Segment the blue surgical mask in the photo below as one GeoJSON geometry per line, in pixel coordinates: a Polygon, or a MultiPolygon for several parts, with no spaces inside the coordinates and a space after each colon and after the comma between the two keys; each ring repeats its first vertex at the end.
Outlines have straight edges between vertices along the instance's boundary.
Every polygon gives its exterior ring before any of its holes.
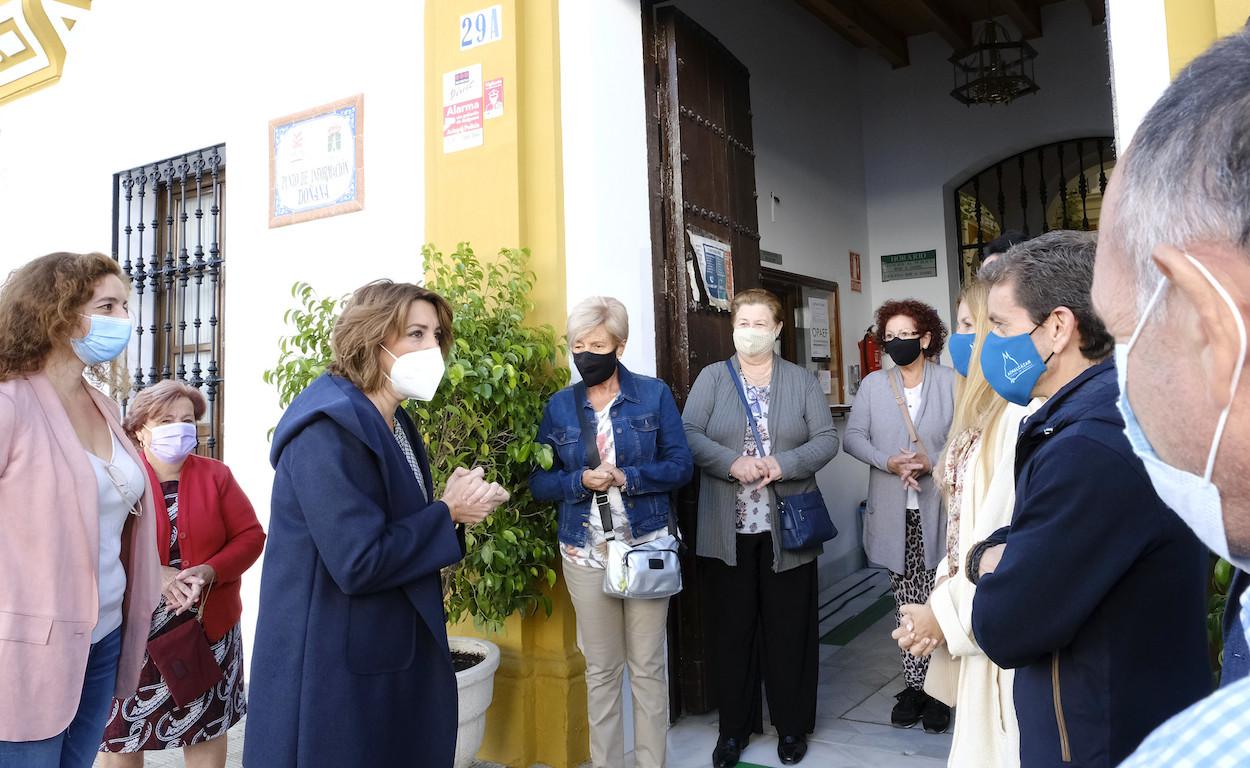
{"type": "Polygon", "coordinates": [[[1018,405],[1028,405],[1032,398],[1036,383],[1045,371],[1049,358],[1043,360],[1031,338],[1033,333],[1041,324],[1028,333],[1005,337],[990,333],[984,339],[980,361],[982,372],[990,385],[1004,399],[1018,405]]]}
{"type": "Polygon", "coordinates": [[[114,360],[126,350],[132,334],[132,326],[129,318],[118,318],[102,315],[83,315],[90,319],[90,327],[84,338],[71,338],[71,344],[76,355],[87,365],[96,365],[114,360]]]}
{"type": "Polygon", "coordinates": [[[1233,557],[1229,551],[1219,488],[1211,481],[1219,447],[1239,384],[1247,351],[1247,331],[1244,320],[1230,294],[1202,264],[1186,254],[1188,258],[1212,285],[1233,314],[1238,327],[1240,351],[1232,379],[1229,401],[1220,415],[1210,448],[1204,474],[1200,476],[1164,462],[1153,448],[1132,409],[1127,394],[1129,353],[1141,335],[1166,286],[1166,277],[1162,280],[1146,307],[1137,327],[1127,344],[1116,344],[1115,354],[1120,393],[1117,404],[1125,422],[1125,433],[1135,454],[1142,460],[1156,492],[1162,501],[1173,510],[1209,549],[1242,570],[1250,570],[1250,557],[1233,557]]]}
{"type": "Polygon", "coordinates": [[[965,378],[968,376],[969,366],[976,338],[976,333],[955,333],[950,336],[949,343],[949,349],[953,365],[956,371],[965,378]]]}

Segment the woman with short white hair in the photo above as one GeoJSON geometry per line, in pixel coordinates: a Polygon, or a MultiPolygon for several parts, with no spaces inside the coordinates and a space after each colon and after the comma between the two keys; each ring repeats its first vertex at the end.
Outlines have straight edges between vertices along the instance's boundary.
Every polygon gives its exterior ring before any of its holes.
{"type": "Polygon", "coordinates": [[[621,682],[624,670],[629,667],[635,730],[634,765],[640,768],[663,767],[668,723],[665,648],[668,599],[622,599],[604,594],[604,573],[609,535],[630,546],[639,546],[670,534],[672,515],[668,494],[689,482],[694,465],[673,395],[665,382],[628,371],[620,362],[628,337],[628,315],[623,303],[611,297],[591,297],[578,304],[570,315],[566,334],[581,381],[557,392],[546,404],[537,439],[552,448],[551,468],[534,470],[529,485],[536,500],[559,502],[559,540],[564,576],[576,613],[579,647],[585,656],[592,761],[595,768],[617,768],[625,764],[621,682]],[[582,423],[594,430],[594,435],[583,435],[582,423]]]}

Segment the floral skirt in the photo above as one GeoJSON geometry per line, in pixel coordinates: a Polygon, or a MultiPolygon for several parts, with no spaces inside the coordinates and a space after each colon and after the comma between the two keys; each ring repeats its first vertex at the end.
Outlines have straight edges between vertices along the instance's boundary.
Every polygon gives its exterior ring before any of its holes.
{"type": "MultiPolygon", "coordinates": [[[[212,644],[212,651],[224,674],[224,679],[194,702],[181,708],[174,701],[158,669],[149,657],[145,657],[136,694],[124,700],[114,699],[109,721],[100,746],[100,752],[122,753],[179,748],[207,741],[222,736],[247,713],[244,689],[244,661],[240,625],[236,623],[221,639],[212,644]]],[[[162,604],[154,618],[153,632],[167,615],[162,604]]]]}

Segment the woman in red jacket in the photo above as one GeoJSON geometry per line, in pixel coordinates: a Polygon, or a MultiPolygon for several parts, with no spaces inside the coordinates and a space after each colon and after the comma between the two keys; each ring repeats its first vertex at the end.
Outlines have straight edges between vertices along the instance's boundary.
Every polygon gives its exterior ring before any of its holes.
{"type": "Polygon", "coordinates": [[[187,585],[198,582],[203,588],[202,626],[225,678],[194,701],[178,707],[152,658],[145,657],[137,694],[115,702],[100,750],[109,754],[102,762],[112,768],[143,766],[143,751],[183,747],[187,768],[222,768],[226,764],[227,730],[245,714],[243,649],[239,624],[242,610],[240,588],[242,574],[261,556],[265,537],[252,506],[224,463],[192,454],[197,444],[196,425],[206,410],[205,398],[196,388],[170,379],[142,391],[131,401],[124,425],[127,432],[141,447],[151,486],[161,490],[156,499],[157,546],[163,567],[163,598],[153,616],[151,637],[157,637],[182,622],[194,620],[197,611],[180,611],[187,585]]]}

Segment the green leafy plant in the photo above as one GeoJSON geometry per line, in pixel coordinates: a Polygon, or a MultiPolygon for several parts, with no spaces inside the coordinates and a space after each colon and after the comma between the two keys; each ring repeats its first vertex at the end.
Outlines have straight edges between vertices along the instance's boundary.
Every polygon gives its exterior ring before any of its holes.
{"type": "MultiPolygon", "coordinates": [[[[445,603],[449,622],[458,623],[468,615],[480,627],[497,632],[511,614],[543,609],[550,615],[551,603],[545,591],[556,581],[556,514],[551,505],[537,503],[529,493],[527,479],[533,466],[551,467],[551,448],[535,441],[545,401],[568,382],[568,371],[557,364],[565,350],[551,326],[532,327],[524,322],[531,309],[535,275],[527,269],[528,250],[502,249],[495,260],[481,261],[467,244],[461,243],[453,253],[445,255],[428,244],[422,252],[430,277],[425,286],[445,297],[453,308],[455,344],[447,364],[447,374],[433,402],[407,404],[425,438],[436,487],[458,466],[483,466],[488,480],[498,482],[513,494],[509,502],[466,533],[467,553],[462,562],[445,571],[445,603]]],[[[345,299],[320,299],[308,285],[299,283],[292,289],[301,306],[286,312],[285,320],[296,332],[282,340],[277,366],[264,374],[264,380],[277,388],[283,408],[324,371],[330,360],[329,336],[345,299]]]]}
{"type": "Polygon", "coordinates": [[[1233,575],[1234,568],[1227,560],[1213,557],[1211,575],[1209,581],[1207,628],[1210,651],[1215,673],[1218,681],[1224,659],[1223,616],[1226,608],[1229,588],[1233,575]]]}

